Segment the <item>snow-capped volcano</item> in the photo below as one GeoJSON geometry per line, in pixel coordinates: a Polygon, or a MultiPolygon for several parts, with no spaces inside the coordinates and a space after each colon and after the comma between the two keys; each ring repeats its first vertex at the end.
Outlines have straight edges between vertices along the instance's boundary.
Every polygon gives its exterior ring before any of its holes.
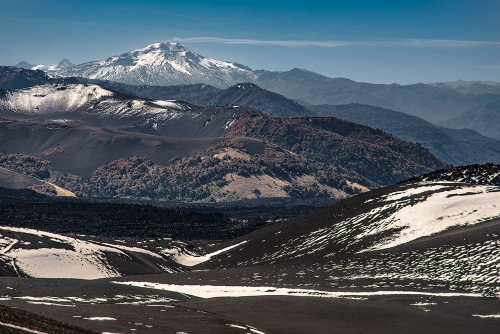
{"type": "Polygon", "coordinates": [[[115,81],[131,84],[140,85],[146,84],[151,85],[168,85],[202,83],[207,83],[221,87],[227,87],[242,82],[255,80],[256,76],[250,68],[236,63],[216,60],[192,52],[184,46],[178,43],[167,43],[157,43],[100,61],[89,62],[74,66],[54,69],[53,73],[66,77],[70,76],[115,81]]]}

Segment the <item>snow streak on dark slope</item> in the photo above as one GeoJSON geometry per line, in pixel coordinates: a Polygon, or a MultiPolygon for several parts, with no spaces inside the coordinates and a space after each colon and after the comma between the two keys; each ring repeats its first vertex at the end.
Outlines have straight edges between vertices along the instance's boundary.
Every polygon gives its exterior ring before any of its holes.
{"type": "Polygon", "coordinates": [[[444,181],[428,176],[423,177],[423,181],[412,181],[358,195],[319,212],[298,218],[263,229],[245,237],[246,244],[232,251],[231,257],[219,258],[213,264],[217,266],[238,265],[257,265],[267,263],[277,263],[285,261],[313,259],[323,262],[331,261],[337,256],[390,248],[458,226],[473,225],[500,217],[500,187],[491,184],[498,183],[499,165],[480,165],[469,167],[470,173],[464,169],[460,174],[450,170],[439,173],[444,178],[448,175],[456,175],[455,182],[444,181]],[[462,174],[482,175],[483,184],[460,183],[462,174]]]}
{"type": "Polygon", "coordinates": [[[236,63],[216,60],[192,52],[181,44],[175,43],[157,43],[119,55],[111,57],[102,61],[96,61],[56,70],[55,74],[67,77],[83,77],[91,79],[111,80],[136,85],[166,85],[207,83],[219,87],[227,87],[240,82],[254,81],[257,77],[250,68],[236,63]]]}

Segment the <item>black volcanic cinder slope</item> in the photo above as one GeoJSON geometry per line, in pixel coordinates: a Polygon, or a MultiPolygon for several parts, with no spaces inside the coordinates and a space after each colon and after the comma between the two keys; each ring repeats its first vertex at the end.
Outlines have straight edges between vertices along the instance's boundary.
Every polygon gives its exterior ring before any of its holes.
{"type": "Polygon", "coordinates": [[[15,308],[0,305],[0,332],[7,334],[13,334],[30,332],[33,333],[40,333],[49,332],[52,334],[96,334],[97,332],[86,329],[45,317],[39,315],[34,313],[25,311],[15,308]]]}
{"type": "Polygon", "coordinates": [[[218,212],[208,213],[185,212],[146,205],[119,204],[107,203],[92,203],[80,200],[58,200],[35,193],[29,190],[15,190],[0,188],[0,203],[2,203],[2,209],[0,217],[0,225],[44,230],[44,231],[62,234],[66,233],[105,236],[112,238],[123,237],[145,238],[168,237],[180,240],[226,240],[242,235],[239,230],[228,217],[218,212]]]}
{"type": "MultiPolygon", "coordinates": [[[[499,188],[491,185],[500,167],[488,165],[462,169],[455,181],[460,181],[464,174],[489,185],[473,185],[459,182],[425,181],[415,180],[357,196],[316,213],[279,223],[209,249],[226,249],[222,253],[208,254],[202,258],[190,252],[179,254],[187,260],[210,260],[194,268],[198,270],[168,274],[119,277],[89,281],[75,280],[3,278],[2,304],[29,310],[100,331],[123,331],[132,327],[138,331],[148,325],[148,331],[155,333],[185,331],[205,333],[242,331],[288,333],[331,332],[332,328],[349,333],[367,332],[380,333],[482,333],[495,331],[500,285],[498,270],[500,263],[500,229],[499,188]],[[86,317],[96,314],[117,319],[109,322],[85,322],[85,318],[74,318],[75,313],[86,317]],[[37,304],[32,301],[51,301],[51,305],[37,304]],[[228,318],[213,318],[211,311],[228,318]],[[273,317],[266,316],[275,310],[282,310],[273,317]]],[[[58,237],[41,242],[54,247],[58,237]]],[[[24,241],[37,239],[21,239],[20,248],[33,247],[24,241]]],[[[137,247],[157,246],[140,242],[137,247]]],[[[442,171],[434,174],[448,175],[453,171],[442,171]]],[[[17,237],[2,231],[3,237],[17,237]]],[[[6,253],[15,255],[15,249],[6,253]]]]}
{"type": "Polygon", "coordinates": [[[26,203],[51,203],[59,200],[58,199],[41,194],[28,189],[18,189],[6,188],[2,187],[0,194],[0,204],[10,204],[17,203],[15,204],[26,203]]]}
{"type": "Polygon", "coordinates": [[[450,169],[443,170],[439,170],[411,179],[411,181],[421,181],[419,182],[428,181],[444,181],[463,182],[471,184],[500,186],[500,164],[490,164],[478,164],[454,167],[450,169]]]}
{"type": "MultiPolygon", "coordinates": [[[[500,188],[490,185],[498,183],[499,165],[483,165],[464,168],[459,171],[454,169],[431,174],[422,178],[358,195],[317,212],[261,229],[232,242],[245,242],[201,266],[208,268],[226,268],[236,266],[240,267],[279,263],[316,263],[320,264],[337,263],[354,258],[389,252],[393,249],[405,249],[406,245],[424,242],[429,238],[433,239],[432,248],[439,244],[439,238],[462,232],[467,233],[468,229],[480,229],[486,221],[492,221],[500,216],[500,188]],[[462,178],[470,173],[474,178],[462,178]],[[475,182],[479,178],[485,182],[475,182]],[[467,180],[474,183],[463,183],[467,180]]],[[[498,235],[487,235],[481,242],[497,243],[498,235]]],[[[488,277],[496,273],[489,271],[482,274],[488,277]]],[[[465,244],[474,241],[466,239],[465,244]]],[[[496,261],[500,261],[500,253],[496,261]]]]}

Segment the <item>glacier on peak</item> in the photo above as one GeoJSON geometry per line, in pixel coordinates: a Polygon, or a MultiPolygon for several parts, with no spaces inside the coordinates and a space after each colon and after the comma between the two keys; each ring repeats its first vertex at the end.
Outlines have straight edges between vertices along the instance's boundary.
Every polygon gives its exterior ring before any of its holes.
{"type": "Polygon", "coordinates": [[[130,51],[130,53],[138,52],[142,52],[149,51],[155,49],[159,49],[171,51],[189,51],[189,49],[183,45],[178,43],[162,42],[160,43],[153,43],[141,48],[130,51]]]}
{"type": "Polygon", "coordinates": [[[251,82],[257,80],[257,75],[248,67],[232,62],[216,60],[193,52],[183,45],[178,43],[163,42],[150,44],[146,46],[102,60],[88,62],[77,65],[73,65],[66,59],[55,65],[48,66],[38,65],[37,68],[42,69],[50,74],[65,77],[79,77],[120,82],[135,85],[154,85],[163,86],[202,83],[222,88],[228,87],[240,82],[251,82]]]}

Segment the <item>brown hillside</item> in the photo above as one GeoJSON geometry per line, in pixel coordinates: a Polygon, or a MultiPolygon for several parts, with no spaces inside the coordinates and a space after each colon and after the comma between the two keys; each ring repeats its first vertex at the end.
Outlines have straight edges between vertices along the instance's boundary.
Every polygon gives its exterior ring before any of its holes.
{"type": "Polygon", "coordinates": [[[406,142],[381,131],[357,124],[330,117],[300,117],[286,118],[274,117],[260,113],[246,112],[232,125],[229,136],[245,136],[267,140],[295,153],[303,155],[310,159],[351,170],[380,185],[392,184],[412,176],[449,166],[444,162],[435,157],[425,149],[416,144],[406,142]]]}
{"type": "Polygon", "coordinates": [[[37,157],[41,157],[45,160],[50,162],[55,170],[80,176],[91,176],[96,169],[117,159],[135,156],[146,156],[158,164],[168,164],[172,158],[193,155],[223,140],[219,138],[205,139],[191,139],[171,138],[123,131],[102,129],[93,127],[77,125],[58,127],[44,123],[18,121],[11,123],[0,123],[0,153],[9,154],[24,154],[37,157]]]}
{"type": "Polygon", "coordinates": [[[144,157],[135,157],[119,159],[97,169],[90,178],[80,177],[68,174],[59,177],[56,183],[82,196],[95,197],[112,197],[163,200],[198,201],[214,201],[221,202],[248,199],[276,197],[286,197],[303,198],[322,197],[340,199],[366,190],[377,185],[354,173],[314,161],[255,139],[243,138],[234,138],[218,144],[195,156],[174,159],[166,166],[159,165],[144,157]]]}

